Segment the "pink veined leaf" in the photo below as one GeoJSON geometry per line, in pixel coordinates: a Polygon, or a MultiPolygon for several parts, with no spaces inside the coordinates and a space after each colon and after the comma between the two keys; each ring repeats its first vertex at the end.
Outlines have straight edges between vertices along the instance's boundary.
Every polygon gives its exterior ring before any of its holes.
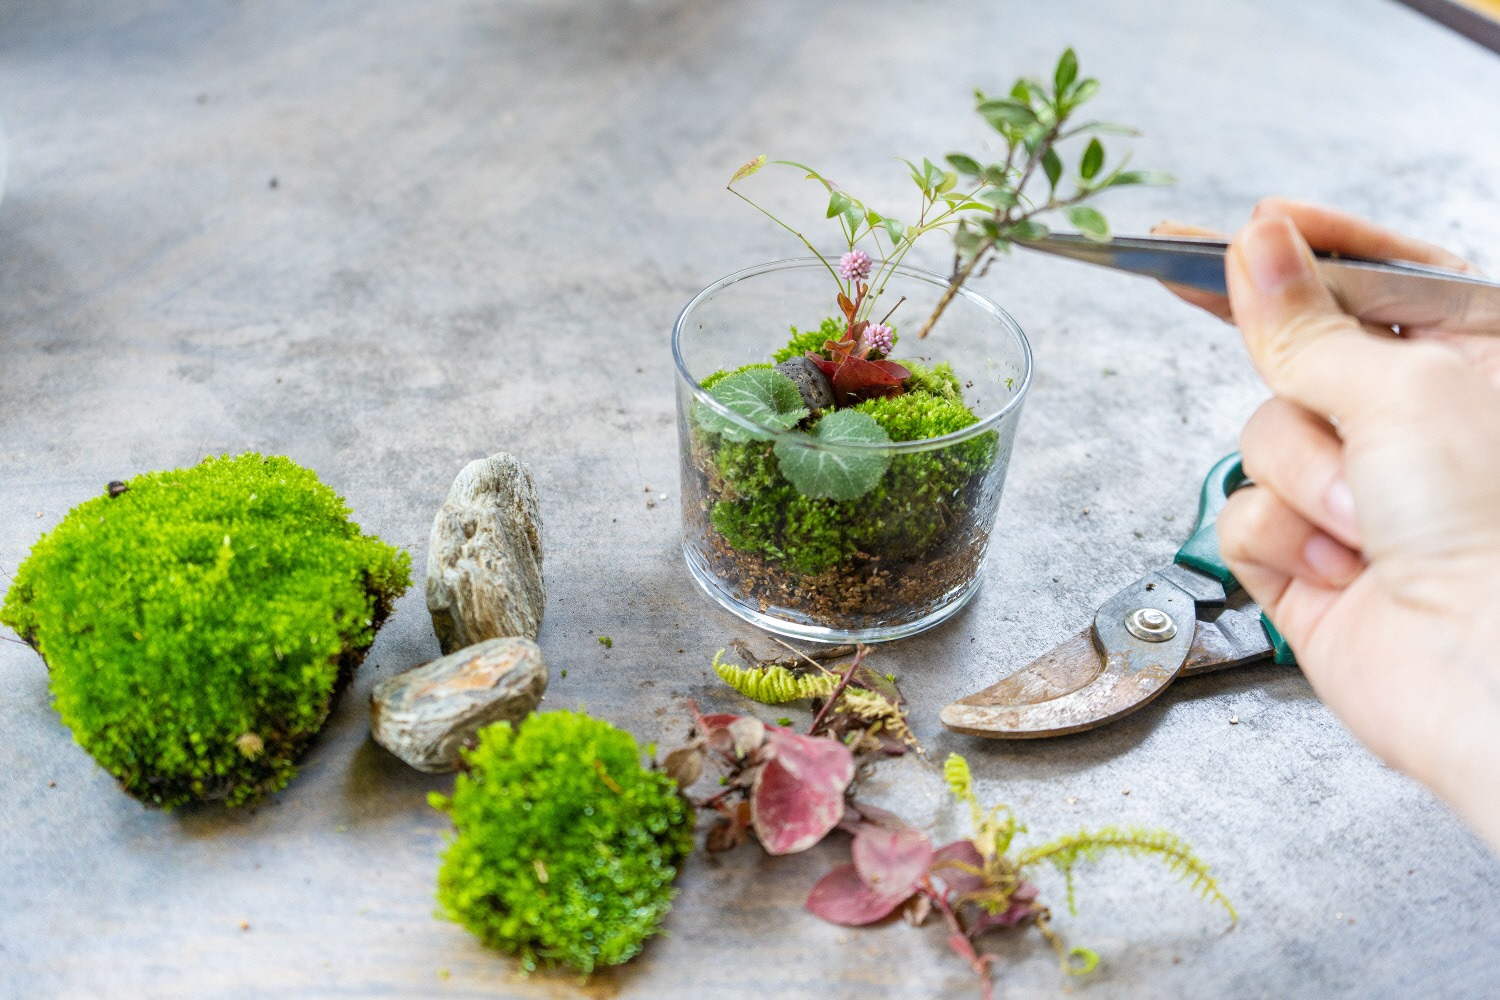
{"type": "Polygon", "coordinates": [[[849,749],[836,741],[797,734],[777,727],[766,730],[765,736],[769,759],[756,772],[750,796],[753,828],[767,852],[773,855],[795,853],[813,846],[838,824],[844,813],[844,793],[854,775],[854,761],[849,749]]]}
{"type": "Polygon", "coordinates": [[[860,877],[868,885],[887,894],[900,893],[901,901],[910,896],[917,884],[927,873],[935,855],[929,837],[912,828],[890,829],[868,825],[855,837],[852,847],[853,862],[860,877]]]}
{"type": "Polygon", "coordinates": [[[971,869],[983,869],[984,859],[971,840],[960,840],[944,846],[934,853],[930,869],[932,876],[938,879],[956,896],[967,896],[984,888],[984,876],[979,872],[971,869]]]}
{"type": "Polygon", "coordinates": [[[885,893],[869,885],[862,880],[853,864],[845,864],[828,873],[815,885],[806,902],[807,909],[824,920],[843,926],[862,926],[885,918],[910,898],[911,892],[900,895],[885,893]]]}
{"type": "Polygon", "coordinates": [[[853,843],[853,863],[833,870],[815,886],[807,901],[807,909],[822,918],[841,925],[858,926],[882,919],[907,902],[917,892],[917,884],[925,875],[934,853],[926,835],[910,828],[888,829],[871,825],[861,828],[853,843]]]}

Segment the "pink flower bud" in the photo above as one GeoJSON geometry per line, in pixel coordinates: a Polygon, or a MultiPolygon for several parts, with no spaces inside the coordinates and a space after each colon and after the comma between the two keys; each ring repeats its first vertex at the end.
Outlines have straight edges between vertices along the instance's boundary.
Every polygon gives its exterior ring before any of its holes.
{"type": "Polygon", "coordinates": [[[838,270],[841,277],[847,281],[862,281],[867,280],[871,272],[872,264],[871,258],[862,251],[856,249],[844,254],[841,258],[838,270]]]}

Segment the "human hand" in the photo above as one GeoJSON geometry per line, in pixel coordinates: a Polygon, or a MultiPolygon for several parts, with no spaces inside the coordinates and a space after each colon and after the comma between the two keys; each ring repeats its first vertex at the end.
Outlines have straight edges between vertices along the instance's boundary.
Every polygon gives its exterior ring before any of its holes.
{"type": "MultiPolygon", "coordinates": [[[[1315,690],[1356,735],[1388,762],[1420,780],[1457,809],[1492,846],[1500,850],[1500,603],[1488,588],[1500,585],[1500,337],[1372,328],[1343,313],[1316,274],[1308,243],[1349,253],[1455,266],[1463,263],[1445,252],[1336,213],[1274,200],[1263,204],[1250,224],[1235,237],[1227,257],[1228,315],[1239,326],[1256,367],[1275,394],[1248,422],[1242,437],[1243,468],[1257,486],[1234,493],[1218,521],[1222,552],[1232,570],[1289,641],[1315,690]]],[[[1215,312],[1220,302],[1197,301],[1215,312]]]]}

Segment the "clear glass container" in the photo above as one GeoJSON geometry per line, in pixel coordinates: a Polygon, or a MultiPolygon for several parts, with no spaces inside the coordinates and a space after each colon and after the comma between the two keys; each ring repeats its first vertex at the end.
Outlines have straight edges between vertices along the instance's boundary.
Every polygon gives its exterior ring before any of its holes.
{"type": "Polygon", "coordinates": [[[766,361],[790,339],[790,327],[815,330],[836,308],[837,289],[824,261],[806,258],[762,264],[727,276],[699,292],[683,309],[673,331],[680,444],[684,555],[691,574],[712,599],[738,616],[776,634],[823,642],[879,642],[905,637],[932,627],[958,611],[980,586],[1020,412],[1032,377],[1032,354],[1020,326],[998,306],[969,288],[961,288],[925,341],[914,336],[948,286],[945,276],[899,265],[870,313],[877,318],[903,299],[890,321],[899,336],[891,360],[951,365],[957,390],[978,421],[943,437],[878,444],[826,444],[799,430],[785,431],[758,425],[721,403],[700,383],[715,373],[766,361]],[[853,500],[806,497],[780,473],[782,457],[793,460],[812,458],[885,468],[873,487],[853,500]]]}

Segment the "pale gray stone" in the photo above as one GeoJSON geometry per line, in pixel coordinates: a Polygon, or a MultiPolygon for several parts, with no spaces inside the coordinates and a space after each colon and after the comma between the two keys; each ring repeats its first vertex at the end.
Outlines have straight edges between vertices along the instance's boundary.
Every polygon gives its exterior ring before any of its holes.
{"type": "Polygon", "coordinates": [[[371,699],[371,731],[375,741],[416,769],[432,773],[456,770],[461,762],[460,749],[472,744],[479,729],[496,721],[520,722],[538,706],[550,677],[540,648],[530,639],[512,637],[487,640],[385,680],[375,687],[371,699]]]}
{"type": "Polygon", "coordinates": [[[472,462],[460,472],[435,519],[431,533],[425,594],[439,644],[445,654],[488,639],[515,636],[536,639],[546,602],[542,570],[541,525],[538,497],[529,468],[511,455],[503,453],[472,462]]]}

